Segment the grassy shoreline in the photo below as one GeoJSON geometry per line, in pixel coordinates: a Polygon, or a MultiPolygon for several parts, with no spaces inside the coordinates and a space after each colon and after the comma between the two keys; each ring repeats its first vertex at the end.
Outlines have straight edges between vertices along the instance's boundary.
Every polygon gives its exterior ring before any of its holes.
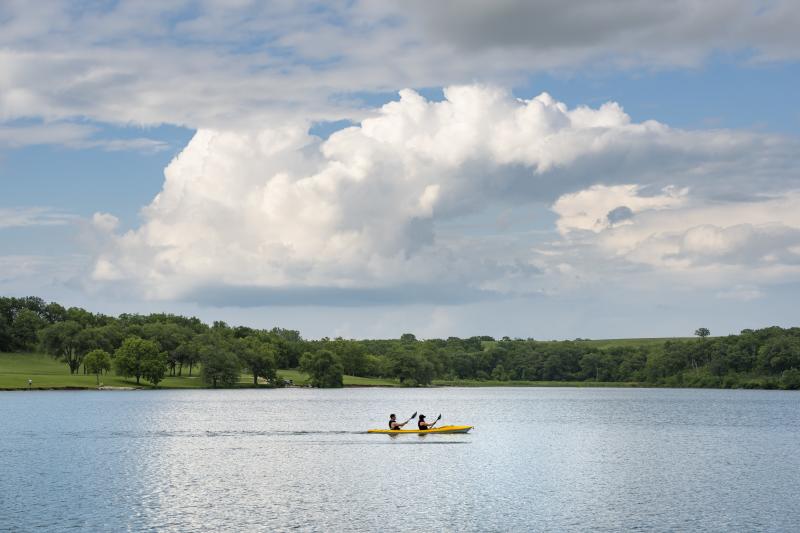
{"type": "MultiPolygon", "coordinates": [[[[99,390],[95,375],[74,374],[70,375],[65,364],[43,354],[17,353],[0,353],[0,391],[28,390],[28,379],[32,380],[31,390],[99,390]]],[[[595,382],[499,381],[454,380],[435,380],[432,386],[445,387],[633,387],[643,385],[636,383],[595,382]]],[[[168,377],[159,385],[158,389],[195,389],[206,388],[198,376],[199,370],[195,368],[190,378],[185,368],[182,376],[168,377]]],[[[100,376],[100,383],[108,390],[150,389],[151,387],[144,381],[139,385],[133,380],[110,373],[100,376]]],[[[344,376],[344,387],[399,387],[403,386],[397,380],[351,376],[344,376]]],[[[309,377],[295,369],[278,370],[279,377],[292,381],[295,386],[306,386],[309,377]]],[[[251,375],[243,373],[236,388],[254,388],[251,375]]]]}
{"type": "MultiPolygon", "coordinates": [[[[28,379],[32,380],[31,390],[99,390],[95,376],[82,374],[70,375],[66,365],[44,354],[18,353],[0,353],[0,391],[15,391],[28,390],[28,379]]],[[[638,388],[703,388],[689,384],[673,383],[562,381],[433,380],[432,387],[511,387],[638,388]]],[[[187,368],[182,376],[166,377],[159,385],[158,389],[206,389],[199,376],[199,369],[195,367],[192,377],[188,376],[187,368]]],[[[104,390],[153,389],[144,379],[138,386],[134,380],[110,373],[99,377],[104,390]]],[[[403,387],[399,380],[350,376],[346,375],[343,379],[344,387],[403,387]]],[[[293,386],[304,387],[308,382],[308,376],[296,369],[278,370],[279,377],[292,381],[293,386]]],[[[242,373],[236,389],[255,388],[251,375],[242,373]]],[[[775,389],[776,385],[775,386],[737,387],[742,388],[775,389]]],[[[272,388],[267,385],[261,385],[256,388],[272,388]]]]}
{"type": "Polygon", "coordinates": [[[433,380],[433,386],[448,387],[544,387],[607,388],[613,387],[620,388],[630,388],[653,387],[656,385],[637,382],[606,382],[584,381],[528,381],[514,380],[504,381],[488,380],[484,381],[474,380],[433,380]]]}
{"type": "MultiPolygon", "coordinates": [[[[98,390],[96,375],[74,374],[70,375],[66,365],[47,355],[31,353],[0,353],[0,391],[29,390],[28,379],[32,380],[31,390],[98,390]]],[[[188,369],[184,368],[183,376],[167,376],[159,385],[158,389],[193,389],[208,388],[202,382],[199,376],[199,368],[195,367],[192,376],[188,376],[188,369]]],[[[138,386],[135,380],[116,375],[112,372],[100,376],[100,383],[109,390],[150,389],[150,385],[144,380],[138,386]]],[[[349,376],[344,376],[343,382],[346,387],[399,387],[400,383],[395,380],[349,376]]],[[[297,386],[305,386],[309,377],[296,369],[278,370],[279,377],[290,380],[297,386]]],[[[256,388],[251,374],[242,373],[236,388],[256,388]]],[[[265,385],[258,388],[269,388],[265,385]]]]}

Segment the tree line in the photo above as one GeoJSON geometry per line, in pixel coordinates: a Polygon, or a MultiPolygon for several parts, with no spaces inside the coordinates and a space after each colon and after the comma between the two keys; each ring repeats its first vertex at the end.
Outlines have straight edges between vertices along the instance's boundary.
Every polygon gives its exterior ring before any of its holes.
{"type": "Polygon", "coordinates": [[[198,366],[202,380],[211,387],[231,387],[238,382],[242,371],[250,372],[254,385],[261,380],[273,386],[279,384],[276,369],[298,367],[303,343],[298,331],[275,328],[269,330],[256,330],[249,328],[233,328],[221,321],[208,325],[195,318],[159,313],[146,315],[126,314],[114,317],[74,307],[66,308],[55,302],[46,302],[37,297],[12,298],[0,296],[0,352],[26,352],[43,351],[65,363],[70,373],[98,374],[114,369],[118,375],[134,379],[140,385],[142,378],[156,387],[166,376],[190,376],[198,366]]]}
{"type": "Polygon", "coordinates": [[[425,386],[436,380],[456,382],[467,380],[507,383],[523,381],[628,382],[661,386],[800,389],[800,328],[773,327],[743,331],[737,335],[712,337],[705,327],[695,331],[696,338],[602,346],[589,341],[544,341],[483,336],[419,340],[412,334],[404,334],[398,339],[303,339],[298,331],[278,328],[262,329],[228,325],[220,321],[208,325],[196,318],[169,314],[123,314],[113,317],[30,297],[0,299],[0,351],[44,351],[64,362],[71,373],[99,374],[113,367],[117,374],[156,385],[166,376],[191,375],[198,366],[204,383],[215,388],[235,386],[244,370],[250,374],[254,384],[282,385],[276,369],[299,368],[310,376],[312,387],[342,387],[342,375],[395,379],[405,386],[425,386]]]}

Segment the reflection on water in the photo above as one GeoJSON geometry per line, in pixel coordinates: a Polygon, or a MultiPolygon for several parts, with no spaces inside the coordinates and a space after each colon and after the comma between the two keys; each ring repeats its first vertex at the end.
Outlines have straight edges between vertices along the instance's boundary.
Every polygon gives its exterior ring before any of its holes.
{"type": "Polygon", "coordinates": [[[402,389],[80,392],[17,392],[0,394],[0,531],[66,530],[195,531],[299,530],[304,531],[417,530],[505,531],[554,530],[800,530],[795,487],[799,467],[800,394],[791,392],[616,389],[447,389],[402,389]],[[388,413],[420,412],[443,412],[443,423],[476,425],[472,433],[450,435],[371,435],[366,429],[385,426],[388,413]]]}

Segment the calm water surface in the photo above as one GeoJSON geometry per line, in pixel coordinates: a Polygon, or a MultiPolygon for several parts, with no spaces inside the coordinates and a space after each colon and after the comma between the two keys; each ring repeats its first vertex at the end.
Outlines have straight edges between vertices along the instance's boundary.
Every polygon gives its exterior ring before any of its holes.
{"type": "Polygon", "coordinates": [[[77,392],[0,392],[0,531],[278,531],[447,530],[484,531],[656,530],[661,531],[800,531],[800,393],[773,391],[525,388],[443,389],[402,389],[77,392]],[[383,427],[390,411],[404,418],[417,410],[434,417],[442,411],[444,423],[473,423],[477,428],[468,435],[389,436],[364,434],[368,427],[383,427]]]}

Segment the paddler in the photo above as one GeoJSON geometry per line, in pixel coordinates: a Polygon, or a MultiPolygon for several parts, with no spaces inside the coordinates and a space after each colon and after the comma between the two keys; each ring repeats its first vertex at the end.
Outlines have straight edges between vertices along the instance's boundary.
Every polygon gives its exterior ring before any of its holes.
{"type": "Polygon", "coordinates": [[[404,426],[412,419],[416,416],[416,412],[408,419],[402,423],[397,422],[395,414],[390,414],[389,423],[389,430],[400,430],[404,426]]]}
{"type": "Polygon", "coordinates": [[[421,414],[420,413],[418,421],[418,426],[419,430],[428,430],[433,428],[433,427],[438,421],[441,417],[441,414],[434,422],[430,423],[425,421],[425,415],[421,414]]]}

